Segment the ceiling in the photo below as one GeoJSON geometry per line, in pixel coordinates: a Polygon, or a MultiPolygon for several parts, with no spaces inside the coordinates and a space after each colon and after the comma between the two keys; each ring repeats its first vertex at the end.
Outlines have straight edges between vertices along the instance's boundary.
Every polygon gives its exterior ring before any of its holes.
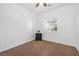
{"type": "Polygon", "coordinates": [[[62,7],[69,5],[73,4],[71,3],[47,3],[48,5],[49,6],[45,7],[42,5],[38,5],[40,6],[36,7],[36,3],[20,3],[18,4],[26,8],[35,13],[42,13],[50,11],[55,10],[62,7]]]}

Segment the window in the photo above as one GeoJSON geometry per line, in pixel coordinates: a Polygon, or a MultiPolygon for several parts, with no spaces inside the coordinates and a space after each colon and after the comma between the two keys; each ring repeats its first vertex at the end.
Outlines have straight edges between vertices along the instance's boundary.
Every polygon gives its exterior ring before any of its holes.
{"type": "Polygon", "coordinates": [[[55,18],[51,18],[44,20],[44,31],[57,31],[57,19],[55,18]]]}

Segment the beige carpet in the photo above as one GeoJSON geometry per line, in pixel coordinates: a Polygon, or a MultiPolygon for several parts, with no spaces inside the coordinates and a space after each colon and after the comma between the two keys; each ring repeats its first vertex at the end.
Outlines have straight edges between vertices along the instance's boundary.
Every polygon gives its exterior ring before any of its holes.
{"type": "Polygon", "coordinates": [[[2,56],[79,56],[79,54],[75,47],[73,47],[61,44],[47,41],[43,40],[44,41],[31,41],[29,42],[14,48],[7,50],[8,51],[0,52],[1,57],[2,56]]]}

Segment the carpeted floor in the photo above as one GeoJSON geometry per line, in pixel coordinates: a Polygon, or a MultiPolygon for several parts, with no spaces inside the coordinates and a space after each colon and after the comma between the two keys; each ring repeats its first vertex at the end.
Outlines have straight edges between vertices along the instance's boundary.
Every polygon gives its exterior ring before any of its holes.
{"type": "Polygon", "coordinates": [[[3,56],[79,56],[79,54],[75,47],[73,47],[61,44],[47,41],[43,40],[44,41],[31,41],[29,42],[16,47],[8,50],[6,51],[0,52],[0,55],[3,56]]]}

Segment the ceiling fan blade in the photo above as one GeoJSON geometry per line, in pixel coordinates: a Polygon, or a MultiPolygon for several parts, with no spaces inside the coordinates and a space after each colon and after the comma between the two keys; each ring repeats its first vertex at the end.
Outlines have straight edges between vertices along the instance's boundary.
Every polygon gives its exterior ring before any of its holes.
{"type": "Polygon", "coordinates": [[[39,3],[37,3],[36,6],[37,8],[39,5],[39,3]]]}
{"type": "Polygon", "coordinates": [[[46,7],[47,7],[47,4],[45,3],[42,4],[46,7]]]}

